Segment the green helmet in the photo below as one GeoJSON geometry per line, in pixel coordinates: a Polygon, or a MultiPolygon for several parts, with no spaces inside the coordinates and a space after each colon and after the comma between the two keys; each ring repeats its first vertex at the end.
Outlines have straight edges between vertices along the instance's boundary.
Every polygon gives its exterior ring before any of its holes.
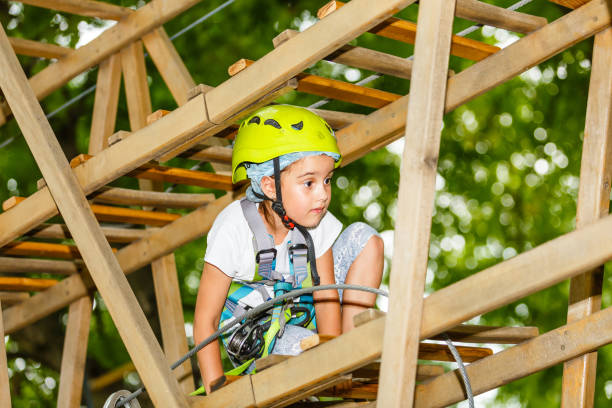
{"type": "MultiPolygon", "coordinates": [[[[237,134],[233,149],[232,162],[232,180],[236,183],[247,178],[245,163],[262,163],[285,154],[297,152],[318,151],[340,154],[333,131],[329,125],[319,116],[304,108],[286,105],[272,105],[257,110],[242,123],[237,134]]],[[[341,158],[335,162],[335,168],[340,164],[341,158]]]]}

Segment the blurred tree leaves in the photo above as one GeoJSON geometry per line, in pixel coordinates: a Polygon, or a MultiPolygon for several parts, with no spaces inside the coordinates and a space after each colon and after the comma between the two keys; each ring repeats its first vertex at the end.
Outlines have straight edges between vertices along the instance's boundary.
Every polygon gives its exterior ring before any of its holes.
{"type": "MultiPolygon", "coordinates": [[[[588,39],[445,115],[438,172],[426,291],[432,292],[574,229],[583,133],[593,41],[588,39]]],[[[173,42],[196,82],[217,86],[228,78],[227,67],[240,58],[257,60],[273,49],[271,39],[286,28],[305,30],[315,22],[316,11],[324,1],[274,1],[238,0],[173,42]]],[[[335,172],[331,211],[345,224],[364,220],[383,232],[386,243],[391,244],[403,141],[393,143],[335,172]]],[[[0,3],[0,20],[8,35],[74,47],[85,32],[103,27],[106,22],[4,1],[0,3]]],[[[486,325],[534,325],[544,332],[564,324],[567,306],[568,284],[563,283],[472,320],[486,325]]],[[[21,356],[19,342],[27,340],[11,335],[8,345],[14,406],[53,406],[57,393],[57,373],[34,355],[21,356]]],[[[33,194],[40,173],[14,121],[0,128],[0,199],[33,194]]],[[[560,365],[502,387],[491,404],[498,406],[554,407],[560,405],[561,371],[560,365]]],[[[126,362],[129,358],[101,298],[97,297],[92,321],[89,348],[88,376],[93,377],[126,362]]],[[[93,93],[54,116],[50,121],[68,159],[87,149],[93,99],[93,93]]],[[[180,248],[175,254],[189,336],[205,246],[204,237],[180,248]]],[[[47,114],[96,83],[95,67],[40,102],[47,114]]],[[[600,350],[595,406],[607,406],[612,395],[612,355],[608,347],[600,350]]],[[[146,60],[154,109],[174,109],[176,105],[151,60],[146,60]]],[[[414,47],[366,33],[350,43],[406,57],[410,56],[414,47]]],[[[219,0],[202,2],[164,25],[170,36],[223,3],[219,0]]],[[[143,271],[131,281],[155,331],[158,327],[148,271],[143,271]]],[[[319,62],[310,69],[313,73],[356,82],[373,73],[327,62],[319,62]]],[[[468,37],[505,47],[521,36],[486,26],[468,37]]],[[[568,11],[550,2],[533,2],[520,10],[554,20],[568,11]]],[[[384,76],[367,85],[405,95],[409,90],[409,81],[384,76]]],[[[293,92],[282,97],[281,102],[307,106],[320,98],[293,92]]],[[[28,76],[40,71],[50,62],[39,59],[19,57],[28,76]]],[[[368,114],[371,109],[333,101],[322,108],[368,114]]],[[[130,129],[122,91],[116,129],[130,129]]],[[[65,311],[50,318],[57,329],[48,335],[63,337],[65,311]]],[[[450,68],[458,73],[474,63],[451,56],[450,68]]],[[[398,15],[416,22],[418,6],[412,5],[398,15]]],[[[603,306],[611,305],[610,279],[605,276],[603,306]]],[[[128,7],[141,6],[143,1],[125,0],[111,2],[128,7]]],[[[472,24],[458,19],[455,25],[456,33],[472,24]]],[[[121,179],[114,184],[134,187],[133,180],[121,179]]],[[[180,186],[175,191],[202,192],[198,188],[180,186]]],[[[133,387],[138,383],[130,377],[124,386],[133,387]]],[[[178,160],[172,164],[190,166],[194,163],[178,160]]],[[[506,7],[513,3],[505,0],[494,3],[506,7]]],[[[388,244],[387,272],[391,252],[388,244]]]]}

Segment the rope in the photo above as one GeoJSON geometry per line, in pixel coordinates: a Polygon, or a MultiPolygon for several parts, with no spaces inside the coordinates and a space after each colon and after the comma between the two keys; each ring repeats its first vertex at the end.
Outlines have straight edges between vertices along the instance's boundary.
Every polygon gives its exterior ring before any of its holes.
{"type": "MultiPolygon", "coordinates": [[[[278,302],[290,299],[321,290],[337,289],[350,290],[358,290],[368,292],[387,297],[389,296],[388,292],[380,289],[351,284],[330,284],[313,287],[298,289],[274,298],[255,307],[244,313],[226,325],[198,344],[182,357],[171,365],[171,369],[175,369],[207,345],[243,321],[246,321],[239,326],[234,330],[238,330],[243,326],[251,319],[271,308],[278,302]]],[[[463,362],[458,352],[452,343],[448,335],[444,334],[448,345],[454,358],[458,363],[468,396],[470,408],[474,408],[471,387],[463,362]]],[[[124,398],[122,398],[116,408],[122,407],[139,396],[145,391],[145,387],[140,387],[139,389],[124,398]]]]}

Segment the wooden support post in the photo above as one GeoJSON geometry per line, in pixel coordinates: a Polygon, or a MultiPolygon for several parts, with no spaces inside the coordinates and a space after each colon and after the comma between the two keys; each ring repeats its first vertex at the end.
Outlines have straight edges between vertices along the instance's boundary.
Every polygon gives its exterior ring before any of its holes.
{"type": "Polygon", "coordinates": [[[398,199],[398,211],[395,228],[395,242],[390,285],[389,316],[396,324],[386,326],[385,330],[378,402],[380,406],[389,407],[412,406],[419,341],[420,317],[422,313],[423,298],[435,188],[435,183],[446,92],[446,82],[455,5],[455,1],[431,0],[420,4],[413,71],[419,81],[412,81],[410,89],[411,99],[408,109],[406,122],[410,130],[405,137],[406,141],[402,161],[398,199]]]}
{"type": "Polygon", "coordinates": [[[121,58],[119,54],[114,54],[102,62],[99,67],[90,134],[89,148],[88,153],[94,155],[105,149],[108,145],[108,138],[114,133],[115,127],[120,85],[121,81],[121,58]]]}
{"type": "Polygon", "coordinates": [[[86,360],[88,340],[92,307],[92,298],[89,296],[85,296],[72,303],[69,308],[67,325],[62,356],[57,406],[61,407],[76,408],[80,407],[86,360]]]}
{"type": "MultiPolygon", "coordinates": [[[[6,306],[11,306],[19,303],[29,298],[30,294],[27,292],[0,291],[0,301],[6,306]]],[[[0,315],[0,319],[2,318],[0,315]]]]}
{"type": "Polygon", "coordinates": [[[65,220],[77,244],[80,248],[86,264],[133,359],[154,403],[160,406],[187,407],[187,402],[169,368],[151,329],[114,255],[93,215],[77,179],[69,166],[53,132],[45,116],[9,43],[4,30],[0,28],[0,70],[3,74],[0,78],[0,87],[13,111],[16,119],[38,165],[59,210],[65,220]]]}
{"type": "MultiPolygon", "coordinates": [[[[477,395],[506,384],[603,346],[612,342],[612,307],[604,310],[536,337],[532,339],[466,366],[467,373],[471,383],[472,391],[477,395]]],[[[415,407],[424,408],[445,407],[466,399],[464,386],[459,373],[455,370],[416,386],[415,395],[415,407]]]]}
{"type": "Polygon", "coordinates": [[[146,35],[142,39],[146,48],[154,63],[177,103],[180,106],[184,104],[189,100],[188,96],[188,92],[197,85],[194,81],[165,31],[163,27],[160,27],[146,35]]]}
{"type": "Polygon", "coordinates": [[[78,269],[75,263],[70,261],[32,259],[22,258],[0,257],[0,273],[44,273],[68,275],[78,272],[78,269]]]}
{"type": "MultiPolygon", "coordinates": [[[[154,261],[152,265],[153,279],[163,344],[167,360],[171,364],[189,351],[185,329],[182,304],[174,254],[172,253],[154,261]]],[[[173,370],[183,390],[186,394],[194,390],[191,362],[188,360],[173,370]]]]}
{"type": "Polygon", "coordinates": [[[0,300],[0,406],[8,408],[11,408],[10,385],[8,371],[7,359],[6,350],[6,346],[4,341],[5,335],[3,323],[2,310],[2,303],[0,300]]]}
{"type": "MultiPolygon", "coordinates": [[[[185,334],[183,310],[174,255],[171,253],[158,259],[151,263],[160,323],[162,334],[164,352],[169,365],[189,351],[185,334]]],[[[132,133],[148,125],[147,120],[152,111],[142,43],[138,42],[133,44],[122,51],[122,60],[124,76],[124,83],[126,92],[130,122],[132,133]]],[[[184,392],[186,394],[194,389],[194,383],[191,373],[191,362],[188,360],[173,372],[178,378],[182,378],[180,385],[184,392]]],[[[139,185],[142,190],[153,191],[163,190],[163,183],[139,179],[139,185]]]]}
{"type": "MultiPolygon", "coordinates": [[[[612,28],[595,35],[592,64],[581,165],[580,184],[577,207],[576,228],[580,228],[608,214],[609,210],[610,186],[612,179],[612,74],[609,69],[612,64],[612,28]]],[[[580,407],[585,408],[593,406],[596,375],[597,355],[596,351],[564,363],[562,404],[564,408],[580,407]]],[[[601,295],[603,280],[603,265],[591,272],[572,278],[570,282],[569,307],[567,321],[571,323],[598,311],[601,306],[601,295]]]]}

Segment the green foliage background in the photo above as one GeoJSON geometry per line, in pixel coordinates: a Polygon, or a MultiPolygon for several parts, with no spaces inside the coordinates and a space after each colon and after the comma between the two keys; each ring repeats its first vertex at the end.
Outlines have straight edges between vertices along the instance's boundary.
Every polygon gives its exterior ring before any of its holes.
{"type": "MultiPolygon", "coordinates": [[[[593,42],[588,39],[448,114],[444,119],[426,289],[429,293],[574,229],[583,133],[593,42]]],[[[259,59],[273,48],[271,39],[286,28],[305,29],[315,21],[316,10],[325,3],[320,0],[284,1],[239,0],[173,42],[196,82],[216,86],[229,78],[225,69],[239,58],[259,59]]],[[[382,232],[386,242],[388,280],[402,141],[374,152],[336,172],[331,210],[345,224],[364,219],[382,232]]],[[[58,370],[66,318],[65,310],[34,325],[34,330],[45,330],[45,341],[36,343],[28,332],[8,336],[8,350],[13,403],[16,407],[53,406],[57,393],[58,370]]],[[[74,47],[87,27],[102,27],[105,22],[1,0],[0,20],[8,35],[74,47]]],[[[565,323],[569,284],[563,283],[472,320],[481,324],[538,326],[543,333],[565,323]]],[[[36,191],[36,181],[41,175],[14,120],[0,129],[0,200],[15,195],[27,196],[36,191]]],[[[553,407],[560,405],[561,366],[557,366],[502,387],[487,404],[493,406],[553,407]]],[[[91,328],[88,353],[88,376],[92,378],[130,360],[101,298],[97,295],[91,328]]],[[[68,159],[87,150],[93,98],[93,94],[57,114],[50,121],[68,159]]],[[[187,327],[191,323],[205,246],[204,237],[180,248],[176,255],[187,327]]],[[[95,68],[77,78],[41,102],[47,114],[95,83],[95,68]]],[[[608,406],[612,397],[612,354],[606,346],[599,353],[596,406],[608,406]]],[[[129,278],[154,329],[159,332],[149,271],[140,271],[129,278]]],[[[176,105],[151,61],[147,62],[153,109],[174,109],[176,105]]],[[[364,34],[351,43],[405,57],[412,55],[412,46],[364,34]]],[[[372,73],[322,61],[310,68],[311,72],[354,82],[372,73]]],[[[223,3],[219,0],[202,3],[164,25],[170,35],[223,3]]],[[[469,37],[493,44],[507,44],[521,36],[486,26],[469,37]]],[[[554,20],[569,11],[547,1],[536,1],[520,10],[554,20]]],[[[368,85],[404,95],[409,92],[409,81],[384,76],[368,85]]],[[[29,77],[50,63],[41,59],[19,57],[29,77]]],[[[280,101],[307,106],[320,98],[291,92],[280,101]]],[[[370,109],[333,101],[324,108],[369,114],[370,109]]],[[[129,129],[125,104],[122,94],[116,129],[129,129]]],[[[473,63],[451,56],[451,68],[458,73],[473,63]]],[[[603,306],[611,305],[610,278],[605,276],[603,306]]],[[[416,22],[416,4],[398,14],[416,22]]],[[[139,382],[134,375],[127,376],[123,387],[134,388],[139,382]]],[[[130,7],[141,6],[143,1],[125,0],[112,2],[130,7]]],[[[472,24],[466,21],[456,20],[456,32],[472,24]]],[[[98,402],[119,385],[93,396],[98,402]]],[[[135,187],[134,180],[120,179],[116,184],[135,187]]],[[[204,192],[196,187],[180,187],[176,191],[204,192]]],[[[172,164],[190,166],[193,162],[177,159],[172,164]]],[[[501,0],[494,3],[507,8],[512,1],[501,0]]]]}

